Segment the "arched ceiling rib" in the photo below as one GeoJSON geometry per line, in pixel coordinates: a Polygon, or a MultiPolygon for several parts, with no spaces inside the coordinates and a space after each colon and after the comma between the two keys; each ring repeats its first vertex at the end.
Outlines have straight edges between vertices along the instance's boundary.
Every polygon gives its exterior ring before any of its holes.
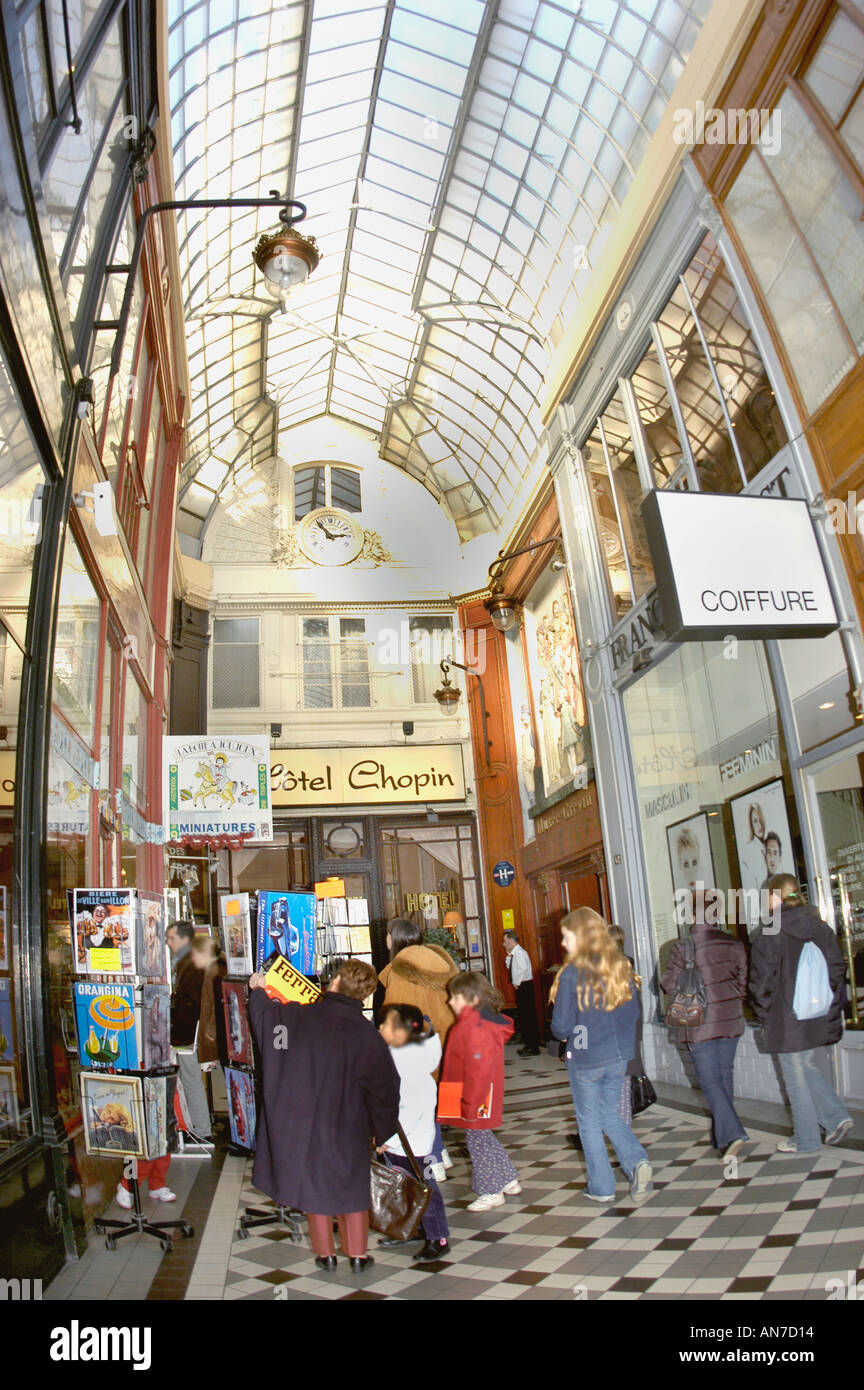
{"type": "Polygon", "coordinates": [[[277,434],[327,412],[380,433],[382,455],[430,487],[466,538],[497,526],[538,447],[541,429],[537,405],[543,377],[693,45],[711,0],[399,0],[367,5],[341,0],[210,0],[195,4],[169,0],[170,91],[177,198],[257,196],[277,188],[308,203],[308,229],[324,254],[317,272],[282,306],[269,295],[250,255],[267,213],[181,212],[180,242],[192,390],[180,527],[197,537],[220,491],[275,451],[277,434]]]}

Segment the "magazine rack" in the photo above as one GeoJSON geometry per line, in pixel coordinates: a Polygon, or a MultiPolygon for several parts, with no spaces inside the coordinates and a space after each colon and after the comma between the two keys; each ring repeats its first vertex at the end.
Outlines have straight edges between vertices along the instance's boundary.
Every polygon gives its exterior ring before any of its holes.
{"type": "Polygon", "coordinates": [[[127,1221],[99,1218],[94,1223],[95,1230],[99,1233],[110,1232],[106,1238],[105,1245],[108,1250],[116,1250],[117,1241],[129,1235],[138,1234],[150,1235],[160,1240],[164,1252],[169,1253],[173,1250],[173,1240],[171,1235],[166,1233],[178,1229],[182,1231],[183,1236],[189,1238],[194,1235],[193,1225],[182,1219],[163,1221],[150,1221],[142,1212],[136,1165],[136,1175],[129,1178],[133,1199],[133,1209],[127,1221]]]}

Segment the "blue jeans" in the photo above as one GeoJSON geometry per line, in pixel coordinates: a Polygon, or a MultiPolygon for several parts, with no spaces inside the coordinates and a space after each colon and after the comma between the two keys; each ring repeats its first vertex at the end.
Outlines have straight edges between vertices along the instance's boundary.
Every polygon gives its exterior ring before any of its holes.
{"type": "Polygon", "coordinates": [[[587,1191],[594,1197],[611,1197],[615,1191],[615,1179],[607,1153],[604,1135],[611,1141],[624,1172],[631,1180],[637,1164],[648,1160],[648,1155],[628,1124],[621,1118],[618,1108],[627,1065],[622,1061],[591,1068],[567,1066],[588,1175],[587,1191]]]}
{"type": "Polygon", "coordinates": [[[849,1117],[848,1112],[831,1085],[823,1076],[815,1064],[817,1049],[778,1054],[782,1074],[792,1110],[796,1144],[799,1153],[816,1153],[821,1147],[820,1125],[828,1133],[849,1117]]]}
{"type": "Polygon", "coordinates": [[[712,1039],[698,1043],[690,1044],[689,1048],[698,1080],[713,1117],[713,1143],[716,1148],[721,1149],[734,1140],[748,1137],[743,1125],[734,1107],[734,1061],[738,1043],[738,1037],[712,1039]]]}

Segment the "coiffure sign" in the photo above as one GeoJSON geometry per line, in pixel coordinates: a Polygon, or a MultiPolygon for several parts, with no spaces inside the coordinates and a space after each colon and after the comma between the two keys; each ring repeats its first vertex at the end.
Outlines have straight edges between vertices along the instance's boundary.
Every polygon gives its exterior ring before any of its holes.
{"type": "Polygon", "coordinates": [[[724,495],[654,490],[643,499],[642,508],[668,638],[672,641],[707,640],[733,635],[745,639],[823,636],[839,627],[837,615],[807,503],[797,499],[724,495]]]}

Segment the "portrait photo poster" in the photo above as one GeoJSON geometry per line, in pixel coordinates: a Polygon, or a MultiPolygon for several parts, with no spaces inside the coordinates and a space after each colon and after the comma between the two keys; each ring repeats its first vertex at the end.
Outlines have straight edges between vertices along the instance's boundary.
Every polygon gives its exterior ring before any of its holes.
{"type": "Polygon", "coordinates": [[[145,1129],[141,1078],[81,1073],[80,1079],[86,1150],[89,1154],[146,1158],[145,1129]]]}
{"type": "Polygon", "coordinates": [[[741,886],[745,891],[766,889],[768,881],[775,873],[787,873],[796,875],[796,869],[783,780],[778,778],[748,791],[730,801],[741,886]]]}
{"type": "Polygon", "coordinates": [[[711,847],[708,817],[704,811],[666,827],[666,836],[672,876],[673,892],[684,889],[692,892],[716,887],[714,861],[711,847]]]}

